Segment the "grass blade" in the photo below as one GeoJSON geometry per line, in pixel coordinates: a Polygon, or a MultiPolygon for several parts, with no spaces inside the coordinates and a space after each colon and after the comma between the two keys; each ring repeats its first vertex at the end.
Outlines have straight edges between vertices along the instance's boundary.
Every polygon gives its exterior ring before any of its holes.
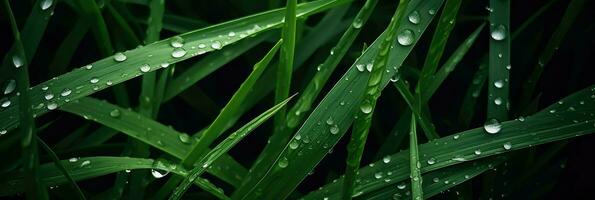
{"type": "MultiPolygon", "coordinates": [[[[204,157],[199,162],[199,167],[195,167],[189,174],[182,183],[176,189],[173,194],[170,198],[170,200],[176,200],[181,198],[192,182],[202,174],[208,166],[209,166],[223,155],[232,148],[246,136],[272,116],[277,112],[289,102],[293,96],[278,104],[266,111],[243,126],[233,133],[220,143],[204,157]]],[[[269,52],[274,52],[270,55],[274,55],[274,53],[281,43],[281,41],[269,52]]],[[[269,61],[272,58],[268,58],[269,61]]]]}
{"type": "Polygon", "coordinates": [[[489,120],[503,121],[508,119],[509,97],[509,70],[507,69],[510,64],[510,43],[511,39],[510,34],[510,0],[490,0],[490,7],[491,11],[489,17],[490,25],[489,57],[489,66],[488,70],[489,74],[488,89],[487,118],[489,120]]]}
{"type": "Polygon", "coordinates": [[[70,174],[70,172],[63,166],[55,152],[40,138],[36,136],[36,138],[40,145],[48,154],[51,158],[55,165],[58,170],[60,170],[64,176],[68,181],[71,185],[71,186],[76,192],[78,196],[78,198],[83,200],[87,198],[85,196],[84,194],[80,188],[70,174]]]}
{"type": "Polygon", "coordinates": [[[420,169],[421,165],[419,161],[417,138],[416,124],[415,115],[411,115],[410,139],[409,158],[411,185],[412,199],[423,199],[422,180],[420,169]]]}
{"type": "MultiPolygon", "coordinates": [[[[363,100],[359,102],[361,112],[356,113],[357,118],[354,123],[351,138],[347,148],[348,155],[347,156],[345,178],[342,195],[342,199],[351,199],[353,192],[353,188],[363,153],[365,145],[371,124],[372,118],[377,101],[381,94],[382,89],[380,83],[384,75],[392,43],[397,37],[397,31],[400,25],[403,20],[409,4],[409,0],[400,0],[396,10],[386,30],[386,38],[380,42],[378,49],[378,53],[376,54],[371,67],[373,69],[367,69],[370,73],[367,83],[363,100]]],[[[331,127],[330,132],[335,135],[338,131],[336,127],[331,127]]],[[[332,125],[327,122],[327,124],[332,125]]]]}
{"type": "MultiPolygon", "coordinates": [[[[283,29],[282,30],[282,38],[284,42],[280,52],[280,60],[276,70],[277,78],[275,82],[275,103],[279,103],[288,98],[291,84],[294,61],[295,42],[296,38],[296,14],[297,0],[287,0],[283,29]]],[[[286,129],[286,108],[282,108],[276,115],[274,118],[274,129],[273,134],[280,133],[286,129]]]]}

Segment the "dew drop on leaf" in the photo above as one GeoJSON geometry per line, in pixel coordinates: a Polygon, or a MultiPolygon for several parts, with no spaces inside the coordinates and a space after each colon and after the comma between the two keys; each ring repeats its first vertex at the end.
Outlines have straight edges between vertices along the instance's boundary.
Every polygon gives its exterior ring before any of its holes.
{"type": "Polygon", "coordinates": [[[53,2],[53,0],[42,0],[40,3],[40,7],[42,10],[46,10],[52,6],[53,2]]]}
{"type": "Polygon", "coordinates": [[[365,102],[361,104],[360,109],[364,114],[368,114],[372,112],[372,107],[369,103],[365,102]]]}
{"type": "Polygon", "coordinates": [[[162,170],[158,169],[151,169],[151,173],[153,177],[158,179],[163,177],[169,174],[169,171],[162,170]]]}
{"type": "Polygon", "coordinates": [[[11,105],[11,101],[9,100],[4,100],[0,106],[3,108],[9,107],[11,105]]]}
{"type": "Polygon", "coordinates": [[[12,93],[15,89],[16,88],[16,84],[15,80],[11,80],[13,79],[9,80],[4,90],[4,94],[6,94],[4,95],[12,93]]]}
{"type": "Polygon", "coordinates": [[[391,160],[391,156],[387,155],[388,156],[383,157],[383,162],[386,163],[390,163],[391,160]]]}
{"type": "Polygon", "coordinates": [[[503,144],[503,148],[506,150],[510,150],[512,148],[512,144],[509,142],[507,142],[503,144]]]}
{"type": "Polygon", "coordinates": [[[408,17],[409,22],[411,22],[413,24],[419,24],[420,20],[420,15],[418,11],[413,11],[408,17]]]}
{"type": "Polygon", "coordinates": [[[48,110],[55,110],[57,108],[57,104],[53,102],[49,103],[48,103],[46,107],[47,107],[48,110]]]}
{"type": "Polygon", "coordinates": [[[119,52],[117,53],[113,56],[115,61],[120,62],[122,62],[126,60],[127,59],[126,55],[122,54],[124,53],[119,52]]]}
{"type": "Polygon", "coordinates": [[[356,29],[358,29],[362,27],[363,23],[361,18],[357,18],[353,20],[352,26],[356,29]]]}
{"type": "Polygon", "coordinates": [[[171,56],[174,58],[180,58],[186,55],[187,52],[186,51],[184,48],[176,48],[172,51],[171,56]]]}
{"type": "Polygon", "coordinates": [[[140,71],[144,73],[149,72],[151,68],[150,67],[148,64],[144,64],[140,66],[140,71]]]}
{"type": "Polygon", "coordinates": [[[121,114],[120,110],[119,109],[115,109],[109,112],[110,116],[115,118],[120,116],[121,114]]]}
{"type": "Polygon", "coordinates": [[[179,138],[182,143],[186,143],[186,144],[190,143],[191,139],[190,141],[190,136],[188,134],[184,133],[183,133],[179,135],[179,138]]]}
{"type": "Polygon", "coordinates": [[[492,38],[493,39],[499,41],[504,40],[506,37],[506,27],[504,25],[500,24],[493,28],[490,34],[492,38]]]}
{"type": "Polygon", "coordinates": [[[19,68],[20,67],[24,64],[22,59],[21,57],[17,55],[13,55],[12,59],[13,63],[13,66],[14,64],[15,68],[19,68]]]}
{"type": "Polygon", "coordinates": [[[494,134],[498,133],[501,129],[501,125],[499,121],[496,119],[491,119],[487,121],[486,121],[484,125],[484,129],[487,133],[494,134]]]}
{"type": "Polygon", "coordinates": [[[180,36],[176,36],[172,38],[170,42],[170,45],[175,48],[179,48],[183,46],[184,44],[184,40],[180,36]]]}
{"type": "Polygon", "coordinates": [[[285,157],[281,158],[278,162],[278,166],[281,168],[286,168],[288,166],[289,162],[287,158],[285,157]]]}
{"type": "Polygon", "coordinates": [[[413,44],[414,40],[414,35],[413,31],[409,29],[405,29],[397,35],[397,40],[399,44],[404,46],[408,46],[412,44],[413,44]]]}
{"type": "Polygon", "coordinates": [[[213,41],[215,42],[211,43],[211,48],[216,49],[218,50],[222,48],[222,46],[221,42],[217,41],[213,41]]]}

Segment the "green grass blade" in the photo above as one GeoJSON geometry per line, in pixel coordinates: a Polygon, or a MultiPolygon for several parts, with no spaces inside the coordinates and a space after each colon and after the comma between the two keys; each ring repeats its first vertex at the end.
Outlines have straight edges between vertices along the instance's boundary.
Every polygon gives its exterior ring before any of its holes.
{"type": "MultiPolygon", "coordinates": [[[[62,110],[87,118],[119,131],[131,137],[141,141],[177,158],[183,159],[189,151],[191,146],[195,141],[189,136],[178,132],[149,118],[140,115],[136,113],[102,101],[90,98],[83,98],[62,106],[62,110]]],[[[233,185],[237,185],[246,172],[246,170],[234,166],[241,166],[228,157],[227,159],[221,159],[221,167],[214,167],[209,169],[210,173],[233,185]],[[235,173],[220,170],[228,167],[233,168],[235,173]]]]}
{"type": "MultiPolygon", "coordinates": [[[[29,89],[30,82],[29,81],[28,63],[25,51],[17,25],[15,18],[8,0],[4,0],[3,3],[4,10],[10,21],[11,30],[15,40],[15,47],[12,56],[13,67],[15,68],[16,84],[16,91],[18,95],[18,100],[24,104],[18,104],[18,112],[19,110],[18,120],[21,122],[19,128],[22,152],[21,156],[23,160],[22,166],[25,173],[25,189],[26,193],[25,195],[27,199],[47,199],[48,195],[44,185],[39,179],[38,174],[40,173],[39,168],[39,158],[37,142],[33,137],[36,135],[35,127],[35,123],[33,115],[32,108],[29,104],[30,100],[29,89]]],[[[6,100],[1,104],[10,106],[11,102],[6,100]]]]}
{"type": "MultiPolygon", "coordinates": [[[[282,30],[282,38],[284,42],[283,46],[281,49],[279,58],[280,58],[276,71],[275,92],[275,103],[279,103],[288,98],[290,90],[295,55],[294,55],[296,39],[296,14],[297,0],[287,0],[284,23],[282,30]]],[[[283,107],[276,115],[274,118],[274,134],[280,133],[286,129],[286,117],[287,109],[283,107]]]]}
{"type": "MultiPolygon", "coordinates": [[[[382,80],[393,43],[397,38],[397,31],[403,20],[409,4],[409,0],[400,0],[396,10],[385,32],[386,36],[384,40],[380,42],[377,53],[373,60],[371,69],[368,69],[368,63],[366,67],[370,74],[367,82],[363,100],[359,103],[361,111],[355,114],[356,118],[354,123],[350,140],[347,149],[347,153],[345,179],[342,194],[342,199],[351,199],[353,194],[353,189],[363,153],[369,131],[376,103],[381,94],[382,88],[380,85],[381,80],[382,80]]],[[[332,124],[326,123],[332,126],[329,131],[333,134],[336,134],[338,128],[332,124]]]]}
{"type": "Polygon", "coordinates": [[[509,70],[507,69],[510,64],[510,43],[511,39],[510,30],[510,0],[490,0],[490,7],[491,11],[489,16],[490,26],[489,53],[488,84],[487,120],[493,120],[503,121],[508,119],[509,99],[509,70]]]}
{"type": "Polygon", "coordinates": [[[411,125],[410,130],[409,159],[410,173],[411,181],[411,185],[412,199],[423,199],[422,180],[420,169],[421,165],[419,160],[419,156],[417,138],[416,124],[415,115],[411,115],[411,125]]]}
{"type": "MultiPolygon", "coordinates": [[[[595,113],[595,99],[591,97],[595,87],[591,86],[573,94],[563,99],[564,104],[554,104],[531,116],[516,120],[507,121],[502,123],[498,134],[487,134],[483,127],[457,133],[452,137],[444,137],[425,144],[419,145],[419,152],[421,163],[421,172],[425,173],[457,164],[482,158],[506,153],[538,145],[595,133],[595,121],[590,115],[595,113]]],[[[361,184],[357,186],[354,192],[365,194],[407,179],[409,175],[409,151],[402,151],[384,159],[373,163],[366,167],[360,169],[361,184]],[[382,180],[374,177],[374,173],[391,171],[390,175],[386,174],[382,180]]],[[[318,199],[323,197],[338,198],[343,179],[339,179],[306,196],[306,199],[318,199]]]]}
{"type": "Polygon", "coordinates": [[[584,0],[572,0],[568,5],[565,12],[560,21],[554,32],[549,39],[547,44],[540,53],[534,66],[531,74],[528,79],[523,85],[523,90],[520,101],[520,106],[524,106],[529,104],[532,99],[538,82],[544,69],[545,65],[549,62],[556,51],[564,39],[566,34],[574,22],[585,6],[584,5],[588,2],[584,0]]]}
{"type": "Polygon", "coordinates": [[[461,107],[458,118],[462,128],[465,129],[469,127],[473,118],[475,114],[476,104],[479,97],[481,93],[487,78],[487,58],[483,57],[480,61],[479,65],[477,70],[473,76],[471,84],[469,84],[462,102],[461,107]]]}
{"type": "Polygon", "coordinates": [[[41,138],[37,137],[36,138],[40,145],[48,154],[54,163],[56,167],[57,168],[58,168],[71,185],[71,187],[75,190],[77,194],[79,199],[86,199],[85,195],[84,194],[80,188],[70,174],[70,172],[63,166],[55,152],[41,139],[41,138]]]}
{"type": "MultiPolygon", "coordinates": [[[[299,143],[295,149],[286,147],[277,158],[277,162],[282,161],[281,168],[278,162],[273,166],[267,166],[257,170],[264,171],[264,176],[246,178],[241,187],[236,191],[232,197],[240,199],[275,199],[282,198],[290,193],[324,156],[328,153],[328,149],[335,145],[351,124],[354,114],[360,110],[359,106],[363,96],[369,74],[358,71],[356,65],[371,63],[378,52],[379,42],[386,38],[386,34],[382,34],[363,54],[330,91],[308,118],[289,143],[299,143]],[[330,134],[328,126],[318,126],[323,123],[331,116],[339,130],[336,134],[330,134]],[[309,159],[293,160],[299,157],[308,157],[309,159]],[[268,191],[265,193],[259,193],[255,191],[268,191]],[[283,164],[287,161],[287,165],[283,164]]],[[[414,33],[413,38],[407,38],[405,45],[395,44],[388,61],[387,66],[400,66],[416,42],[418,37],[424,32],[433,16],[428,14],[422,14],[418,24],[413,24],[406,22],[402,23],[397,33],[403,33],[407,29],[414,33]]],[[[421,13],[428,13],[428,10],[437,10],[443,2],[439,0],[432,1],[412,1],[408,8],[408,13],[417,10],[421,13]]],[[[385,87],[388,83],[390,78],[395,74],[396,69],[388,68],[389,71],[380,82],[381,88],[385,87]]],[[[252,171],[256,174],[260,173],[252,171]]]]}
{"type": "MultiPolygon", "coordinates": [[[[195,167],[184,180],[175,190],[169,200],[175,200],[180,199],[189,187],[191,183],[203,173],[207,167],[211,165],[223,155],[227,152],[232,148],[246,136],[276,113],[290,101],[293,96],[276,105],[258,116],[240,128],[229,136],[215,147],[204,157],[199,162],[199,167],[195,167]]],[[[272,59],[272,57],[280,45],[281,41],[280,40],[270,52],[273,52],[268,60],[272,59]]]]}
{"type": "MultiPolygon", "coordinates": [[[[218,48],[241,40],[245,36],[256,34],[279,27],[282,23],[283,10],[279,9],[256,14],[180,35],[184,39],[187,53],[182,58],[172,58],[173,49],[171,47],[168,39],[159,41],[143,47],[128,51],[123,53],[127,59],[121,62],[115,61],[113,57],[107,57],[91,64],[35,86],[31,90],[31,105],[36,106],[42,104],[46,106],[33,110],[35,116],[40,116],[65,103],[94,93],[122,82],[141,75],[140,66],[146,64],[151,67],[150,71],[161,69],[160,64],[165,63],[176,63],[197,56],[199,50],[206,52],[217,50],[210,46],[207,48],[194,50],[188,47],[204,44],[212,45],[213,41],[220,42],[213,46],[218,48]],[[236,37],[225,37],[221,39],[218,35],[227,35],[233,31],[236,37]],[[44,98],[47,93],[52,93],[55,97],[49,101],[44,98]],[[94,77],[99,79],[98,84],[89,84],[94,77]],[[58,95],[64,91],[71,91],[66,97],[58,95]],[[48,90],[42,90],[47,86],[48,90]],[[153,55],[148,58],[148,54],[153,55]],[[152,54],[148,52],[157,52],[152,54]]],[[[298,5],[297,16],[301,17],[309,15],[340,5],[346,1],[321,0],[298,5]]],[[[15,116],[19,113],[13,106],[0,111],[0,118],[5,119],[0,121],[0,130],[9,130],[15,128],[19,123],[15,116]]],[[[18,104],[17,98],[13,95],[9,98],[14,104],[18,104]]]]}
{"type": "Polygon", "coordinates": [[[430,119],[424,112],[414,106],[417,105],[416,97],[410,92],[408,87],[404,81],[400,79],[395,82],[394,81],[394,85],[397,89],[401,95],[411,111],[412,111],[419,121],[418,122],[421,126],[424,131],[424,133],[429,140],[435,139],[439,138],[438,134],[436,133],[435,128],[430,119]]]}

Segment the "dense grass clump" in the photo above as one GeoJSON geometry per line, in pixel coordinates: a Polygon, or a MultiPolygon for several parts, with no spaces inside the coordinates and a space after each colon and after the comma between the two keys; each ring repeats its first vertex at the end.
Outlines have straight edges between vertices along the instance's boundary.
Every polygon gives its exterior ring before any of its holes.
{"type": "Polygon", "coordinates": [[[4,29],[0,51],[4,57],[0,71],[0,163],[0,197],[8,199],[391,199],[594,199],[591,189],[595,175],[589,164],[593,159],[595,123],[595,80],[592,65],[595,32],[592,13],[595,3],[585,0],[510,1],[418,0],[381,1],[377,0],[243,1],[133,0],[41,0],[19,1],[3,0],[0,24],[4,29]]]}

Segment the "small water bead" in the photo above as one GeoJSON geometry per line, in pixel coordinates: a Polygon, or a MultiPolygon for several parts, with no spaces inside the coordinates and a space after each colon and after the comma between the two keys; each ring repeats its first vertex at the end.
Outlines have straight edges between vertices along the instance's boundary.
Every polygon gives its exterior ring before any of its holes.
{"type": "Polygon", "coordinates": [[[503,144],[503,148],[506,150],[510,150],[512,148],[512,144],[509,142],[507,142],[503,144]]]}
{"type": "Polygon", "coordinates": [[[153,177],[158,179],[164,177],[169,174],[169,171],[162,170],[156,169],[151,169],[151,173],[153,177]]]}
{"type": "Polygon", "coordinates": [[[366,70],[369,72],[371,72],[373,68],[373,64],[372,63],[368,63],[367,65],[366,63],[366,70]]]}
{"type": "Polygon", "coordinates": [[[475,155],[480,155],[482,153],[481,150],[478,149],[474,151],[475,155]]]}
{"type": "Polygon", "coordinates": [[[406,184],[404,183],[402,183],[398,185],[397,188],[402,190],[403,189],[407,188],[406,187],[406,184]]]}
{"type": "Polygon", "coordinates": [[[149,65],[148,64],[144,64],[140,66],[140,71],[145,73],[150,71],[151,69],[149,65]]]}
{"type": "Polygon", "coordinates": [[[57,104],[53,102],[52,103],[48,103],[46,107],[47,107],[48,110],[55,110],[57,108],[57,104]]]}
{"type": "Polygon", "coordinates": [[[200,44],[199,43],[198,48],[202,48],[200,49],[205,48],[206,48],[206,45],[204,44],[200,44]]]}
{"type": "Polygon", "coordinates": [[[326,124],[329,125],[333,125],[334,123],[334,119],[333,121],[332,117],[330,117],[326,120],[326,124]]]}
{"type": "Polygon", "coordinates": [[[236,36],[236,33],[232,31],[233,32],[229,32],[228,35],[229,37],[233,37],[236,36]]]}
{"type": "Polygon", "coordinates": [[[90,83],[94,84],[99,82],[99,79],[95,77],[91,79],[90,78],[90,83]]]}
{"type": "Polygon", "coordinates": [[[191,142],[190,138],[191,140],[191,138],[188,134],[184,133],[183,133],[179,135],[179,139],[182,143],[186,143],[187,144],[191,142]]]}
{"type": "Polygon", "coordinates": [[[217,41],[213,41],[215,42],[211,43],[211,48],[216,49],[218,50],[222,48],[222,46],[221,42],[217,41]]]}
{"type": "Polygon", "coordinates": [[[91,161],[90,160],[86,160],[82,162],[80,166],[81,168],[87,166],[91,164],[91,161]]]}
{"type": "Polygon", "coordinates": [[[429,15],[435,15],[436,11],[437,10],[431,9],[429,9],[428,12],[429,15]]]}
{"type": "Polygon", "coordinates": [[[413,11],[408,17],[409,22],[411,22],[413,24],[419,24],[420,20],[420,15],[418,11],[413,11]]]}
{"type": "Polygon", "coordinates": [[[11,105],[11,101],[9,100],[4,100],[0,106],[3,108],[5,108],[11,105]]]}
{"type": "Polygon", "coordinates": [[[170,42],[170,45],[175,48],[179,48],[183,46],[184,44],[184,40],[180,36],[176,36],[172,38],[170,42]]]}
{"type": "Polygon", "coordinates": [[[503,56],[502,52],[501,54],[500,52],[498,55],[498,58],[502,58],[503,56]]]}
{"type": "Polygon", "coordinates": [[[436,177],[432,179],[434,183],[438,183],[439,182],[439,178],[437,177],[436,177]]]}
{"type": "Polygon", "coordinates": [[[16,67],[14,68],[18,68],[21,67],[24,63],[21,57],[17,55],[13,55],[12,59],[13,63],[13,65],[16,67]]]}
{"type": "Polygon", "coordinates": [[[511,65],[507,65],[505,68],[508,70],[512,69],[511,68],[511,65]]]}
{"type": "Polygon", "coordinates": [[[460,135],[456,134],[458,135],[454,135],[453,138],[455,140],[459,139],[460,135]]]}
{"type": "Polygon", "coordinates": [[[414,33],[413,31],[409,29],[405,29],[397,35],[397,40],[399,44],[404,46],[408,46],[412,44],[413,44],[414,40],[414,33]]]}
{"type": "Polygon", "coordinates": [[[484,125],[484,129],[487,133],[494,134],[498,133],[501,129],[501,125],[499,121],[496,119],[491,119],[487,121],[486,121],[484,125]]]}
{"type": "Polygon", "coordinates": [[[400,80],[400,73],[395,73],[390,79],[391,82],[396,82],[400,80]]]}
{"type": "Polygon", "coordinates": [[[128,169],[125,170],[126,173],[129,173],[133,170],[128,169]]]}
{"type": "Polygon", "coordinates": [[[53,2],[53,0],[42,0],[40,3],[40,7],[42,10],[46,10],[52,6],[53,2]]]}
{"type": "Polygon", "coordinates": [[[64,89],[61,93],[60,95],[64,97],[65,97],[71,94],[72,92],[72,90],[68,89],[64,89]]]}
{"type": "Polygon", "coordinates": [[[0,135],[3,135],[7,133],[7,130],[0,130],[0,135]]]}
{"type": "Polygon", "coordinates": [[[501,105],[502,103],[502,99],[499,97],[497,97],[494,101],[495,105],[501,105]]]}
{"type": "Polygon", "coordinates": [[[124,53],[119,52],[117,53],[113,56],[114,60],[118,62],[122,62],[126,60],[127,59],[126,55],[122,54],[124,53]]]}
{"type": "Polygon", "coordinates": [[[68,161],[72,163],[76,162],[80,159],[79,158],[73,157],[68,160],[68,161]]]}
{"type": "Polygon", "coordinates": [[[282,158],[278,161],[278,166],[281,168],[286,168],[288,166],[289,162],[287,158],[284,157],[282,158]]]}
{"type": "Polygon", "coordinates": [[[525,118],[523,116],[519,116],[517,120],[521,122],[525,121],[525,118]]]}
{"type": "Polygon", "coordinates": [[[50,100],[54,98],[54,95],[50,93],[47,94],[43,97],[47,100],[50,100]]]}
{"type": "Polygon", "coordinates": [[[372,106],[368,103],[364,103],[360,106],[360,110],[365,114],[368,114],[372,112],[372,106]]]}
{"type": "Polygon", "coordinates": [[[90,70],[94,67],[91,65],[87,65],[83,67],[86,68],[84,69],[90,70]]]}
{"type": "Polygon", "coordinates": [[[506,37],[506,28],[505,26],[500,24],[493,28],[490,34],[492,38],[493,39],[499,41],[504,40],[506,37]]]}
{"type": "Polygon", "coordinates": [[[115,109],[111,111],[109,112],[111,113],[109,113],[111,117],[117,118],[118,117],[122,114],[121,113],[119,109],[115,109]]]}
{"type": "Polygon", "coordinates": [[[389,163],[391,160],[391,156],[390,156],[386,155],[388,156],[383,157],[383,162],[385,163],[389,163]]]}
{"type": "Polygon", "coordinates": [[[356,29],[357,29],[361,28],[363,24],[363,20],[361,18],[357,18],[353,20],[352,26],[356,29]]]}
{"type": "Polygon", "coordinates": [[[502,88],[504,84],[505,83],[501,80],[498,80],[494,82],[494,86],[497,88],[502,88]]]}
{"type": "Polygon", "coordinates": [[[15,89],[16,87],[16,81],[11,79],[11,80],[8,81],[8,83],[5,88],[4,93],[5,95],[8,94],[12,93],[15,89]]]}
{"type": "Polygon", "coordinates": [[[329,132],[334,135],[338,133],[339,131],[339,130],[338,126],[334,125],[335,126],[330,127],[329,132]]]}
{"type": "Polygon", "coordinates": [[[362,64],[356,64],[356,67],[358,71],[363,72],[365,70],[365,66],[362,64]]]}
{"type": "Polygon", "coordinates": [[[382,178],[383,176],[382,172],[376,172],[374,175],[375,178],[378,179],[382,178]]]}
{"type": "Polygon", "coordinates": [[[289,144],[290,149],[297,149],[299,146],[299,142],[296,140],[292,140],[289,144]]]}
{"type": "Polygon", "coordinates": [[[427,160],[427,163],[430,165],[432,165],[436,163],[436,162],[435,158],[431,158],[427,160]]]}
{"type": "Polygon", "coordinates": [[[167,63],[161,63],[160,66],[162,68],[166,68],[171,64],[167,63]]]}
{"type": "Polygon", "coordinates": [[[108,81],[107,80],[106,85],[110,86],[114,83],[112,81],[108,81]]]}
{"type": "Polygon", "coordinates": [[[452,160],[462,162],[467,161],[467,159],[463,157],[458,156],[453,158],[452,159],[452,160]]]}
{"type": "Polygon", "coordinates": [[[186,55],[187,52],[186,51],[184,48],[176,48],[172,51],[171,56],[174,58],[180,58],[186,55]]]}
{"type": "Polygon", "coordinates": [[[50,88],[48,86],[44,86],[41,88],[43,91],[46,91],[50,88]]]}

